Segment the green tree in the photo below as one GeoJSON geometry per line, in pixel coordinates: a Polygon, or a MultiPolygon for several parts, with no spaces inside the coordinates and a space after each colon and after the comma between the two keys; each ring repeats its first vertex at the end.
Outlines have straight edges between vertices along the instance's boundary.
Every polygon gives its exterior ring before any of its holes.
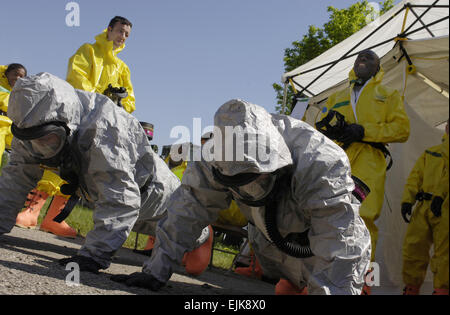
{"type": "MultiPolygon", "coordinates": [[[[368,16],[375,16],[373,7],[365,0],[356,3],[345,9],[338,9],[331,6],[326,9],[329,14],[329,21],[320,28],[313,25],[309,26],[308,33],[299,41],[294,41],[291,47],[285,49],[284,56],[284,73],[288,72],[306,63],[366,26],[372,19],[367,19],[368,16]]],[[[273,87],[276,93],[277,104],[276,111],[280,113],[282,109],[284,90],[281,85],[274,83],[273,87]]],[[[383,14],[394,6],[394,0],[386,0],[379,3],[381,16],[383,14]]],[[[294,91],[290,85],[287,92],[286,114],[291,112],[292,102],[294,91]]]]}

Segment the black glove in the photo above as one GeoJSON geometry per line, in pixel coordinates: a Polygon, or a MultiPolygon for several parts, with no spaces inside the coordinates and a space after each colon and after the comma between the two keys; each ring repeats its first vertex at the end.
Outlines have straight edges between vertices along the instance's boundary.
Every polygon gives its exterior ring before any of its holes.
{"type": "Polygon", "coordinates": [[[410,203],[403,203],[401,207],[401,213],[403,218],[406,223],[410,223],[410,219],[408,219],[407,214],[410,217],[412,213],[412,204],[410,203]]]}
{"type": "Polygon", "coordinates": [[[129,275],[121,274],[110,276],[112,281],[126,284],[128,286],[132,286],[144,288],[149,289],[152,291],[157,291],[166,284],[161,282],[152,276],[148,274],[141,272],[137,272],[129,275]]]}
{"type": "Polygon", "coordinates": [[[128,95],[127,89],[124,87],[114,87],[110,84],[109,84],[107,89],[105,90],[103,94],[107,96],[115,103],[120,107],[123,107],[121,101],[122,99],[127,97],[128,95]]]}
{"type": "Polygon", "coordinates": [[[348,124],[344,129],[342,133],[337,139],[338,141],[343,143],[348,146],[349,145],[354,142],[361,141],[364,137],[364,132],[365,134],[364,128],[363,126],[356,124],[348,124]]]}
{"type": "Polygon", "coordinates": [[[75,256],[67,258],[60,259],[59,262],[60,265],[65,266],[69,263],[73,262],[78,264],[80,271],[86,271],[98,274],[99,273],[99,269],[104,269],[101,265],[91,258],[89,257],[79,255],[75,255],[75,256]]]}
{"type": "Polygon", "coordinates": [[[431,210],[435,217],[440,217],[441,215],[441,210],[443,202],[443,198],[437,196],[433,198],[431,205],[431,210]]]}

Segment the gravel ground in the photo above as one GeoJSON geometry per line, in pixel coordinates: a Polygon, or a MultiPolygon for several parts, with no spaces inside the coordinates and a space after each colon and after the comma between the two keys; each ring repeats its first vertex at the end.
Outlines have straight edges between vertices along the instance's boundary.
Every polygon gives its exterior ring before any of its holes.
{"type": "Polygon", "coordinates": [[[122,248],[116,255],[111,266],[97,275],[86,272],[80,273],[80,286],[71,286],[66,283],[66,278],[75,279],[71,276],[71,270],[66,270],[57,263],[58,259],[76,254],[77,250],[84,241],[80,236],[74,240],[60,238],[48,233],[37,230],[28,230],[15,227],[9,234],[0,235],[0,295],[7,295],[272,295],[274,291],[274,286],[265,282],[246,278],[227,271],[219,270],[214,268],[206,270],[203,274],[197,277],[189,276],[180,268],[175,272],[166,286],[158,292],[153,292],[145,289],[133,288],[111,281],[109,277],[113,274],[127,274],[140,271],[142,264],[147,257],[135,253],[129,249],[122,248]]]}

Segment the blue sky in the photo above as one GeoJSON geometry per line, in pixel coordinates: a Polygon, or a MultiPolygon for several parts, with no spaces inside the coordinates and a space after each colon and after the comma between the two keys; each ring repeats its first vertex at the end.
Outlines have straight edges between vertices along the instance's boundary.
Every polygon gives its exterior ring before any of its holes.
{"type": "Polygon", "coordinates": [[[306,33],[309,25],[322,26],[328,19],[327,7],[347,8],[357,0],[318,0],[314,1],[298,0],[144,0],[81,0],[75,1],[80,7],[80,25],[75,27],[66,26],[66,5],[69,0],[22,0],[8,1],[2,0],[0,65],[19,61],[27,67],[29,75],[45,71],[65,79],[68,60],[83,43],[95,41],[94,37],[106,28],[111,18],[116,15],[124,16],[133,22],[132,33],[119,57],[126,62],[130,69],[136,97],[136,111],[132,114],[142,121],[152,122],[155,126],[155,135],[153,143],[160,146],[175,142],[179,138],[170,138],[171,128],[180,125],[193,130],[193,118],[201,118],[202,129],[212,125],[214,113],[220,105],[233,98],[240,98],[262,106],[270,112],[274,112],[276,101],[272,84],[280,81],[283,71],[283,51],[306,33]]]}

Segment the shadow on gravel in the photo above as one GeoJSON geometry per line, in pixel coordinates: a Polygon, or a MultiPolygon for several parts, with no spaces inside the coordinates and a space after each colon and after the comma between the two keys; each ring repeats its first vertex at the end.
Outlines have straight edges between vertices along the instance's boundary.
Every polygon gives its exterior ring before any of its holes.
{"type": "MultiPolygon", "coordinates": [[[[16,252],[26,256],[34,257],[32,264],[20,260],[14,261],[9,261],[0,259],[0,266],[32,275],[36,275],[53,279],[60,283],[59,285],[66,285],[65,280],[71,270],[67,270],[58,263],[59,258],[44,254],[43,252],[49,252],[66,257],[75,255],[77,252],[77,248],[67,247],[63,245],[59,245],[7,235],[2,235],[0,238],[0,247],[12,252],[16,252]]],[[[116,291],[122,291],[137,295],[216,295],[237,294],[234,290],[223,288],[223,286],[215,287],[215,277],[222,277],[223,279],[224,274],[220,272],[212,272],[209,270],[199,277],[194,277],[187,275],[181,268],[176,272],[196,280],[200,283],[188,283],[180,281],[169,281],[166,286],[156,293],[149,290],[127,286],[110,280],[111,274],[103,271],[98,274],[86,272],[81,272],[80,277],[80,281],[82,285],[107,291],[111,291],[112,295],[116,291]]],[[[126,265],[141,266],[148,257],[137,254],[129,249],[122,248],[114,259],[112,263],[126,265]]],[[[66,290],[60,294],[81,294],[75,289],[73,290],[66,290]]],[[[83,240],[72,240],[78,244],[81,244],[83,240]]],[[[26,274],[24,279],[27,279],[26,274]]]]}

